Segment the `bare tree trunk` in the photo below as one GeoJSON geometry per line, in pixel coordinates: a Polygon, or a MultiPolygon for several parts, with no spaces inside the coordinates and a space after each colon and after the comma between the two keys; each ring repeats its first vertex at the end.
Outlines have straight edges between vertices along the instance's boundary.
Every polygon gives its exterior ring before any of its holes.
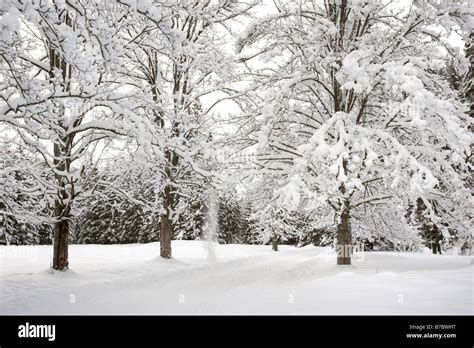
{"type": "Polygon", "coordinates": [[[169,259],[172,257],[171,242],[173,230],[171,217],[172,203],[171,187],[168,185],[164,190],[163,208],[167,211],[161,215],[160,224],[160,255],[162,258],[169,259]]]}
{"type": "Polygon", "coordinates": [[[67,270],[69,265],[68,258],[68,248],[69,226],[69,220],[61,220],[57,222],[54,227],[54,233],[53,256],[53,269],[61,271],[67,270]]]}
{"type": "Polygon", "coordinates": [[[278,251],[278,241],[275,237],[273,240],[272,238],[272,250],[274,251],[278,251]]]}
{"type": "Polygon", "coordinates": [[[441,254],[441,247],[439,242],[433,242],[431,243],[432,249],[432,253],[435,254],[439,254],[437,253],[441,254]]]}
{"type": "Polygon", "coordinates": [[[351,265],[351,254],[352,253],[351,246],[351,239],[350,214],[349,201],[347,198],[343,203],[343,205],[340,220],[337,226],[337,265],[351,265]]]}
{"type": "MultiPolygon", "coordinates": [[[[56,173],[56,182],[58,186],[58,195],[55,201],[54,215],[57,220],[54,227],[53,248],[53,269],[63,271],[68,269],[68,248],[69,226],[69,217],[70,209],[68,205],[64,206],[63,202],[68,200],[68,193],[65,187],[64,177],[56,173]]],[[[54,146],[54,152],[55,158],[54,163],[56,168],[62,172],[69,171],[69,162],[61,159],[63,152],[57,142],[54,146]]]]}

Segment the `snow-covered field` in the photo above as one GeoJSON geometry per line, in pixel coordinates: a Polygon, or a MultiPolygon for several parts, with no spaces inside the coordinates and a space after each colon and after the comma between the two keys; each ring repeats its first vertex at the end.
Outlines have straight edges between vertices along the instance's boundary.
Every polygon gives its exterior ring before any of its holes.
{"type": "Polygon", "coordinates": [[[329,248],[280,246],[280,252],[272,252],[269,246],[227,245],[213,245],[213,257],[209,257],[207,243],[192,241],[173,241],[173,260],[158,259],[159,243],[123,245],[74,245],[70,247],[70,272],[52,274],[47,270],[52,251],[51,246],[0,246],[0,314],[473,314],[473,262],[471,257],[460,256],[385,252],[368,252],[357,255],[351,266],[335,266],[335,257],[329,248]]]}

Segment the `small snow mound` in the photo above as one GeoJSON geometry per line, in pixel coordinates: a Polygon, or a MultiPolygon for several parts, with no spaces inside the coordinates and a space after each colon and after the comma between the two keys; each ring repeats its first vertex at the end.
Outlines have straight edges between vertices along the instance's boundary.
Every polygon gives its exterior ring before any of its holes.
{"type": "MultiPolygon", "coordinates": [[[[344,271],[340,272],[335,276],[340,277],[353,277],[357,274],[355,272],[349,271],[344,271]]],[[[351,268],[354,266],[348,265],[345,267],[351,267],[351,268]]]]}
{"type": "Polygon", "coordinates": [[[43,272],[45,273],[55,277],[66,278],[73,277],[77,276],[77,273],[72,270],[68,268],[68,269],[61,271],[51,268],[48,269],[43,272]]]}
{"type": "Polygon", "coordinates": [[[150,263],[157,264],[161,264],[169,266],[172,265],[177,266],[181,266],[186,265],[185,263],[180,260],[173,258],[166,259],[159,256],[149,260],[150,263]]]}
{"type": "Polygon", "coordinates": [[[378,272],[376,276],[379,277],[390,279],[391,279],[395,278],[399,276],[397,273],[393,272],[378,272]]]}
{"type": "Polygon", "coordinates": [[[426,247],[425,246],[422,250],[422,254],[432,254],[432,250],[430,248],[426,247]]]}

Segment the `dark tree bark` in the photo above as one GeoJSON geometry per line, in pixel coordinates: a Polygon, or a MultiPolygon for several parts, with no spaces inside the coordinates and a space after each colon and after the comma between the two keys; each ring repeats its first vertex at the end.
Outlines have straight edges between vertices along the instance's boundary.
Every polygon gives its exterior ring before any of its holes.
{"type": "Polygon", "coordinates": [[[161,215],[160,224],[160,255],[162,258],[169,259],[172,257],[171,242],[173,232],[172,217],[171,218],[172,200],[171,188],[168,184],[164,190],[163,207],[167,212],[161,215]]]}
{"type": "MultiPolygon", "coordinates": [[[[351,194],[348,195],[348,193],[344,184],[341,184],[339,188],[343,198],[341,203],[339,220],[337,226],[337,265],[351,265],[352,243],[352,239],[350,221],[350,200],[351,194]]],[[[347,173],[347,167],[348,163],[347,160],[343,160],[343,169],[346,175],[347,173]]]]}
{"type": "MultiPolygon", "coordinates": [[[[65,184],[65,178],[61,175],[55,174],[56,182],[59,188],[58,195],[55,200],[54,215],[57,220],[54,227],[53,248],[53,269],[63,271],[68,268],[68,248],[69,226],[70,203],[71,199],[69,199],[73,192],[67,192],[65,184]],[[65,204],[62,202],[68,202],[65,204]]],[[[60,146],[56,142],[54,145],[54,153],[56,158],[54,161],[55,167],[62,172],[66,171],[69,172],[70,164],[68,160],[61,160],[63,152],[60,146]]]]}
{"type": "MultiPolygon", "coordinates": [[[[56,174],[55,177],[58,188],[58,194],[55,201],[54,214],[55,219],[57,220],[54,227],[53,248],[53,269],[62,271],[68,269],[68,249],[70,206],[74,197],[74,184],[69,182],[69,191],[66,187],[67,185],[66,178],[60,174],[56,174]]],[[[73,138],[60,141],[66,145],[62,147],[60,143],[54,143],[54,153],[55,157],[54,162],[55,167],[62,173],[70,171],[70,156],[73,138]]]]}
{"type": "Polygon", "coordinates": [[[274,251],[278,251],[278,241],[277,239],[273,239],[272,242],[272,250],[274,251]]]}
{"type": "Polygon", "coordinates": [[[172,151],[168,149],[165,153],[167,160],[167,166],[165,169],[166,176],[170,182],[165,187],[163,191],[163,208],[165,212],[161,215],[160,224],[160,256],[166,259],[170,259],[172,256],[171,242],[174,230],[172,212],[175,205],[176,196],[173,192],[173,186],[171,183],[173,176],[173,169],[178,165],[178,156],[172,151]]]}
{"type": "Polygon", "coordinates": [[[351,252],[352,254],[351,246],[351,240],[350,213],[350,203],[348,199],[344,199],[340,219],[337,226],[337,265],[351,265],[351,252]]]}
{"type": "Polygon", "coordinates": [[[433,242],[431,243],[432,247],[432,253],[435,254],[441,254],[441,247],[439,242],[433,242]]]}
{"type": "Polygon", "coordinates": [[[65,219],[67,220],[62,220],[56,223],[54,227],[53,262],[53,269],[63,271],[68,269],[69,262],[68,259],[68,248],[69,226],[69,220],[65,219]]]}

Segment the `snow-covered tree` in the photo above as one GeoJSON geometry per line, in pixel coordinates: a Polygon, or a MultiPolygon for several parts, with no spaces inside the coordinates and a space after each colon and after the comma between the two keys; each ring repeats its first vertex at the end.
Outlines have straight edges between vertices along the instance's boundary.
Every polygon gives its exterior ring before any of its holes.
{"type": "MultiPolygon", "coordinates": [[[[94,145],[109,137],[115,137],[119,134],[132,135],[138,121],[130,110],[134,108],[124,87],[127,83],[118,72],[122,69],[122,52],[118,32],[124,19],[123,14],[112,10],[115,2],[102,2],[26,1],[6,0],[0,4],[1,23],[0,28],[0,123],[7,126],[8,131],[16,134],[14,141],[19,143],[25,150],[37,155],[50,173],[31,185],[36,189],[29,191],[31,195],[46,194],[50,205],[47,214],[54,224],[54,250],[52,268],[63,271],[68,268],[68,245],[70,218],[75,215],[74,206],[81,194],[82,174],[86,156],[94,145]]],[[[22,215],[28,208],[20,205],[15,215],[22,215]]]]}
{"type": "MultiPolygon", "coordinates": [[[[254,77],[257,93],[263,100],[253,111],[253,127],[259,131],[251,133],[250,139],[258,148],[260,166],[279,172],[285,183],[279,188],[301,193],[313,207],[331,206],[336,216],[338,264],[349,264],[354,226],[360,221],[360,228],[367,232],[377,230],[384,216],[375,212],[391,212],[392,222],[403,217],[409,204],[420,198],[427,207],[426,212],[434,222],[447,221],[465,234],[469,231],[471,196],[464,183],[469,168],[464,160],[472,140],[467,130],[469,123],[464,112],[465,108],[447,81],[436,72],[451,58],[460,69],[466,68],[466,59],[454,48],[449,45],[447,38],[454,31],[463,36],[470,32],[472,11],[466,2],[451,3],[431,1],[413,2],[409,6],[390,1],[303,0],[298,2],[274,1],[275,12],[255,21],[240,40],[238,48],[263,58],[250,73],[254,77]],[[435,210],[430,203],[435,198],[440,209],[435,210]]],[[[410,244],[413,239],[405,236],[415,233],[405,220],[396,224],[387,225],[387,230],[395,233],[398,240],[410,244]]],[[[449,229],[439,224],[442,233],[449,239],[449,229]]]]}
{"type": "Polygon", "coordinates": [[[48,213],[48,207],[45,194],[38,191],[35,186],[37,179],[44,180],[45,169],[40,160],[34,158],[20,148],[11,144],[9,141],[0,141],[0,244],[4,244],[8,245],[13,244],[17,245],[26,244],[45,244],[51,241],[51,229],[47,220],[40,218],[48,213]],[[23,210],[26,213],[21,215],[14,214],[19,210],[23,210]],[[33,196],[30,192],[36,192],[33,196]]]}
{"type": "Polygon", "coordinates": [[[148,202],[152,202],[155,196],[154,187],[154,172],[143,167],[139,158],[130,158],[125,154],[101,164],[99,168],[85,171],[84,178],[84,186],[89,194],[82,200],[78,215],[74,220],[74,226],[79,226],[80,230],[77,237],[79,243],[109,244],[118,243],[141,243],[159,240],[159,226],[156,222],[156,218],[153,214],[153,209],[148,202]]]}
{"type": "Polygon", "coordinates": [[[227,192],[220,195],[218,205],[218,242],[227,244],[229,243],[238,244],[243,243],[244,239],[249,227],[248,219],[249,219],[248,213],[245,211],[243,203],[234,192],[227,192]]]}
{"type": "Polygon", "coordinates": [[[255,5],[255,1],[187,1],[137,2],[120,1],[125,5],[130,7],[134,12],[130,28],[121,35],[128,41],[126,53],[130,68],[129,78],[133,78],[143,93],[141,97],[144,114],[153,123],[148,151],[150,158],[155,164],[159,186],[160,243],[160,255],[164,258],[171,258],[171,238],[179,230],[177,208],[191,206],[190,202],[199,200],[194,195],[197,187],[205,187],[215,175],[204,168],[212,148],[211,134],[213,125],[210,116],[215,103],[207,107],[202,106],[201,99],[218,92],[229,94],[228,87],[235,78],[233,72],[236,61],[233,55],[226,50],[227,43],[233,34],[230,24],[241,16],[245,16],[255,5]]]}

